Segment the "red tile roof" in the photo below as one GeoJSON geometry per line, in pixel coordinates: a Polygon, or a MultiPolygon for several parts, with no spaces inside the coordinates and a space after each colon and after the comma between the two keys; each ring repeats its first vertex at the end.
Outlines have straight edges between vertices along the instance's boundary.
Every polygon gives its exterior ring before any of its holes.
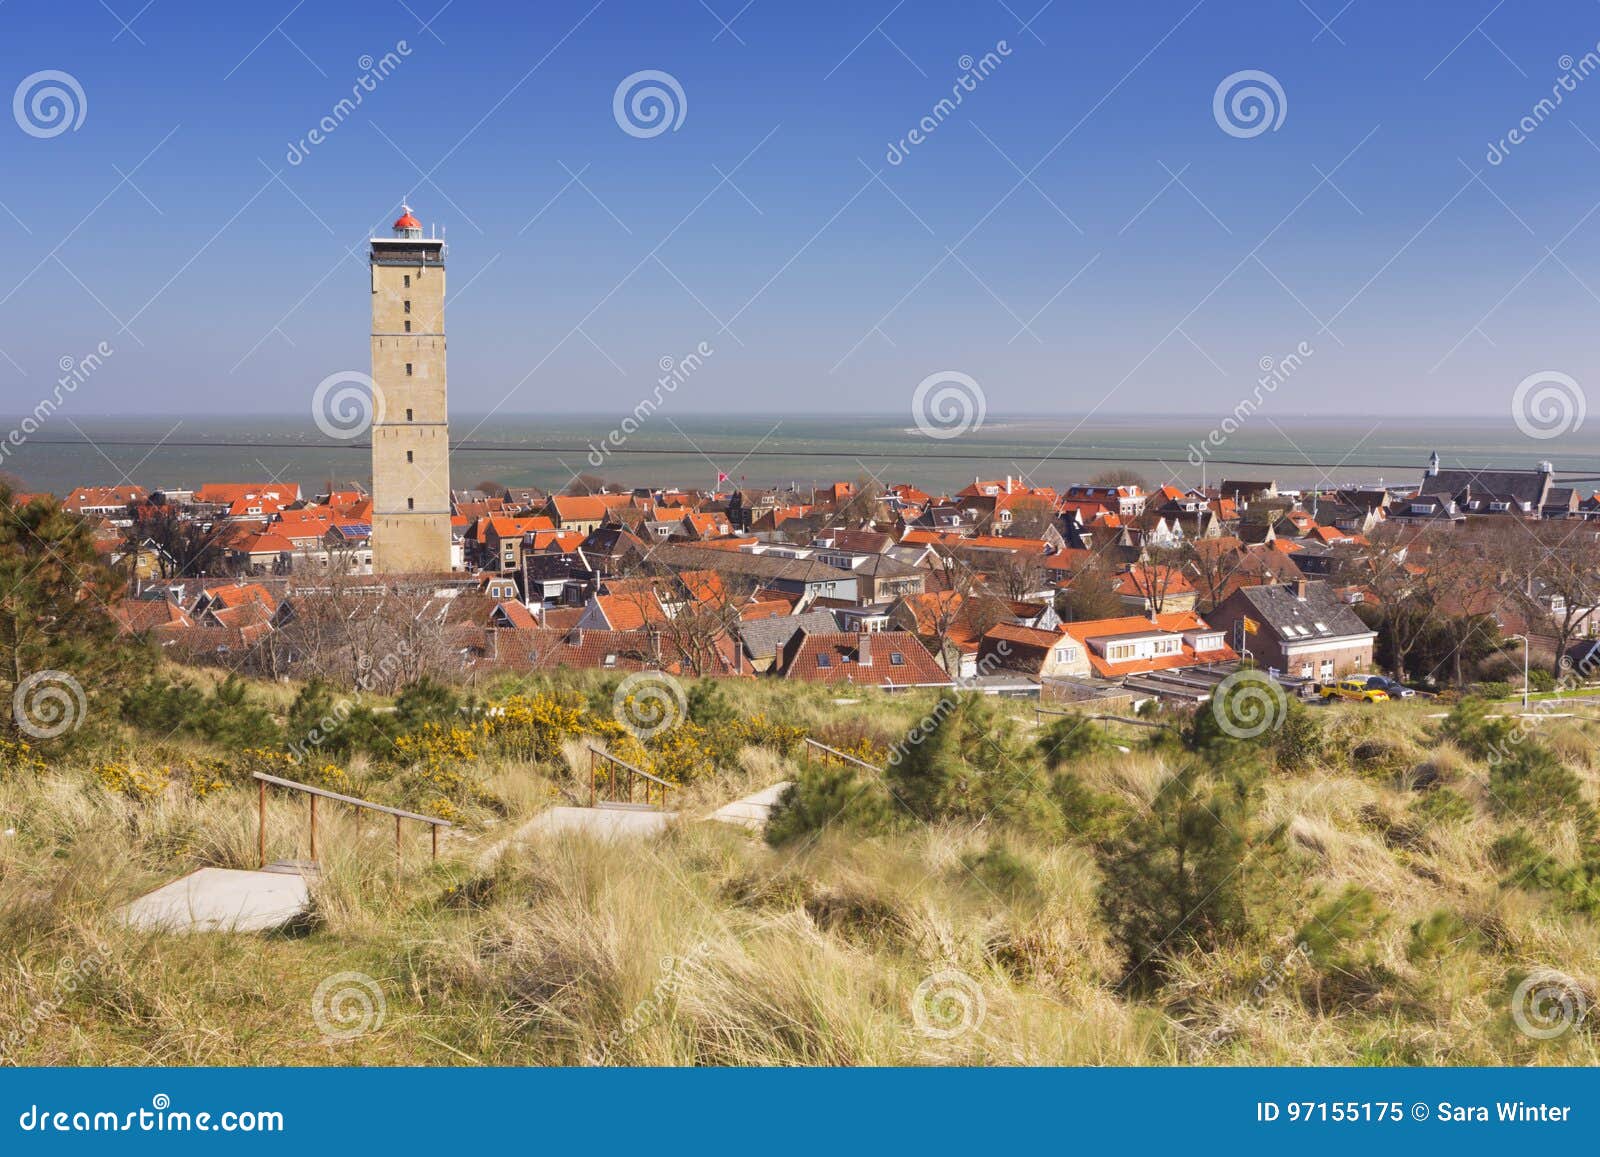
{"type": "Polygon", "coordinates": [[[811,683],[842,683],[867,686],[907,687],[912,686],[949,686],[953,681],[914,636],[906,632],[808,634],[802,630],[784,647],[782,673],[784,677],[811,683]],[[868,651],[867,661],[862,661],[860,650],[864,645],[868,651]]]}

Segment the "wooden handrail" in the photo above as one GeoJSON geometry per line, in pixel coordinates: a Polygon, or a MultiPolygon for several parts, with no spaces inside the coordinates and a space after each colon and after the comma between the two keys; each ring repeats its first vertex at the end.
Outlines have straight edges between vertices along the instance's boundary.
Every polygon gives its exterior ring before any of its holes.
{"type": "MultiPolygon", "coordinates": [[[[587,747],[591,756],[591,779],[590,806],[594,808],[599,798],[598,782],[599,778],[599,762],[603,760],[630,773],[630,776],[644,780],[644,804],[649,805],[651,801],[651,784],[659,786],[660,806],[665,807],[667,791],[675,787],[672,783],[634,766],[588,743],[587,747]]],[[[615,772],[607,774],[607,790],[606,797],[608,802],[621,802],[616,799],[615,772]]],[[[632,803],[634,778],[629,778],[628,784],[627,802],[632,803]]]]}
{"type": "Polygon", "coordinates": [[[882,775],[883,769],[858,758],[823,744],[808,737],[804,737],[804,743],[825,753],[825,758],[836,758],[842,761],[852,763],[862,768],[882,775]]]}
{"type": "Polygon", "coordinates": [[[317,799],[324,798],[363,809],[395,816],[395,849],[397,878],[400,870],[402,850],[401,825],[404,819],[430,824],[432,857],[437,860],[439,828],[453,826],[451,822],[443,819],[375,803],[310,785],[257,772],[251,775],[258,783],[258,854],[260,867],[266,867],[266,789],[269,784],[301,792],[309,796],[310,836],[311,861],[317,861],[317,799]]]}

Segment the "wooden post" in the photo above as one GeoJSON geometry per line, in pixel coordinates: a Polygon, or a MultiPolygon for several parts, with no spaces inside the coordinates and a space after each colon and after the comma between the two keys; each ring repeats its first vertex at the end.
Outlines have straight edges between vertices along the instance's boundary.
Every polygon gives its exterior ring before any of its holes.
{"type": "Polygon", "coordinates": [[[317,796],[312,793],[309,797],[310,803],[309,807],[310,819],[310,857],[313,862],[317,862],[317,796]]]}
{"type": "Polygon", "coordinates": [[[396,885],[400,882],[402,867],[401,816],[395,815],[395,844],[396,866],[396,885]]]}
{"type": "Polygon", "coordinates": [[[590,756],[591,770],[590,808],[596,807],[596,786],[597,764],[597,754],[592,747],[589,752],[590,756]]]}
{"type": "Polygon", "coordinates": [[[436,861],[438,850],[438,824],[430,824],[430,828],[432,843],[432,859],[436,861]]]}
{"type": "Polygon", "coordinates": [[[259,795],[258,826],[258,841],[259,867],[264,869],[266,865],[266,841],[265,834],[266,812],[266,781],[258,781],[259,795]]]}

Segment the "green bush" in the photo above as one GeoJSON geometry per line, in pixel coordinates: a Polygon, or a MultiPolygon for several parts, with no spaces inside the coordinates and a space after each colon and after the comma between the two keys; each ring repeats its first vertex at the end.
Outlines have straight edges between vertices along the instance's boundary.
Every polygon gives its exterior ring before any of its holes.
{"type": "Polygon", "coordinates": [[[819,764],[809,764],[802,768],[795,782],[786,789],[773,809],[765,829],[765,838],[774,848],[789,845],[799,840],[817,837],[827,828],[865,837],[884,834],[896,825],[895,811],[881,783],[852,767],[836,767],[819,764]]]}
{"type": "Polygon", "coordinates": [[[968,853],[962,857],[962,865],[984,889],[1006,901],[1021,901],[1038,899],[1039,885],[1037,874],[1029,863],[1010,850],[1004,843],[996,842],[980,853],[968,853]]]}
{"type": "Polygon", "coordinates": [[[1151,991],[1166,981],[1174,957],[1193,949],[1205,951],[1252,941],[1263,942],[1268,929],[1281,929],[1294,903],[1294,874],[1286,852],[1283,825],[1267,827],[1259,817],[1259,780],[1239,771],[1219,772],[1193,761],[1169,779],[1146,814],[1134,820],[1120,837],[1097,850],[1102,867],[1101,906],[1112,940],[1125,958],[1124,982],[1138,990],[1151,991]]]}
{"type": "Polygon", "coordinates": [[[1585,836],[1592,836],[1598,826],[1594,809],[1585,797],[1581,780],[1547,749],[1530,742],[1517,747],[1509,756],[1492,762],[1489,784],[1493,809],[1502,816],[1529,817],[1546,822],[1573,821],[1585,836]]]}

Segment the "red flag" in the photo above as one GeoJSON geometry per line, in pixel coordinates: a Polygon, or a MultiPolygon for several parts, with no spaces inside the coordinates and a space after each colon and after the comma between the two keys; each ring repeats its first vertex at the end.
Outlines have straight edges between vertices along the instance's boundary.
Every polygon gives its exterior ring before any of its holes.
{"type": "Polygon", "coordinates": [[[729,479],[729,475],[723,472],[719,472],[717,478],[718,482],[726,481],[729,479]]]}

